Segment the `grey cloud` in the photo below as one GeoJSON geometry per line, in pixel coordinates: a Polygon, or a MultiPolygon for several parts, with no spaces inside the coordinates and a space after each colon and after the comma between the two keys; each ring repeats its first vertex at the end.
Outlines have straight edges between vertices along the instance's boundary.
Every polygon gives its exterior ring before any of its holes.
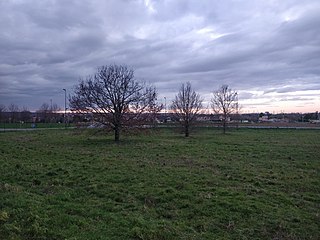
{"type": "Polygon", "coordinates": [[[306,91],[319,90],[319,87],[320,83],[316,84],[318,85],[307,84],[309,85],[304,85],[300,84],[296,86],[285,87],[287,86],[276,88],[270,88],[264,91],[263,94],[276,93],[293,93],[299,91],[306,91]]]}
{"type": "MultiPolygon", "coordinates": [[[[77,1],[60,1],[33,0],[29,1],[0,1],[0,102],[7,104],[15,100],[19,103],[30,103],[31,108],[38,108],[42,101],[52,98],[62,105],[61,89],[66,88],[70,91],[79,78],[93,73],[98,66],[113,63],[126,64],[135,69],[136,77],[156,86],[162,97],[172,98],[182,82],[190,81],[195,89],[205,96],[223,84],[227,84],[234,89],[239,90],[243,99],[256,99],[261,97],[249,92],[257,90],[264,91],[265,95],[276,93],[290,94],[299,91],[320,90],[320,6],[319,1],[307,0],[302,2],[297,0],[275,1],[203,1],[179,0],[149,1],[149,6],[143,0],[77,1]]],[[[304,95],[299,98],[303,101],[309,98],[304,95]]],[[[282,96],[282,99],[289,99],[291,96],[282,96]]]]}
{"type": "Polygon", "coordinates": [[[289,97],[287,98],[283,98],[278,101],[285,101],[283,102],[292,101],[309,101],[311,100],[312,102],[313,98],[296,97],[289,97]]]}
{"type": "Polygon", "coordinates": [[[253,93],[247,92],[240,92],[239,94],[239,98],[242,100],[250,99],[254,98],[255,95],[253,93]]]}

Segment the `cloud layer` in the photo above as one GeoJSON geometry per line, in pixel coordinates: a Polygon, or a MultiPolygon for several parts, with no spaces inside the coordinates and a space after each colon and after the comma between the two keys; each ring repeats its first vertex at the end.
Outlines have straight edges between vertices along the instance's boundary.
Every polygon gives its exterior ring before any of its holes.
{"type": "Polygon", "coordinates": [[[320,2],[316,0],[251,1],[173,0],[154,1],[150,0],[86,0],[81,1],[45,0],[9,0],[0,2],[0,103],[7,105],[13,103],[35,110],[44,102],[54,101],[63,106],[63,87],[70,91],[79,78],[94,73],[98,66],[114,63],[129,65],[135,69],[136,77],[157,86],[161,98],[172,99],[182,82],[190,81],[195,89],[203,95],[208,103],[210,99],[210,93],[221,85],[226,84],[239,91],[241,103],[246,111],[315,111],[320,107],[320,2]]]}

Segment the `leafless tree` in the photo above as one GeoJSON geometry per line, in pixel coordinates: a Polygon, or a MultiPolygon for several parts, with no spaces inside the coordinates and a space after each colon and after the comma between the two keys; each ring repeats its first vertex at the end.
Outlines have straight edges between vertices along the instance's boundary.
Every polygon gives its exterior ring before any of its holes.
{"type": "Polygon", "coordinates": [[[57,112],[61,110],[56,103],[51,103],[50,105],[46,102],[42,104],[37,112],[42,121],[47,122],[57,122],[58,117],[59,119],[59,113],[57,112]]]}
{"type": "Polygon", "coordinates": [[[44,121],[45,123],[49,121],[48,120],[50,115],[50,107],[48,103],[43,103],[40,107],[38,111],[36,112],[39,114],[41,121],[44,121]]]}
{"type": "Polygon", "coordinates": [[[199,94],[196,93],[192,88],[190,82],[185,83],[187,84],[182,84],[180,90],[173,101],[171,107],[172,110],[179,119],[183,127],[185,135],[185,137],[188,137],[190,132],[190,128],[195,122],[198,115],[202,109],[202,100],[199,94]]]}
{"type": "Polygon", "coordinates": [[[137,81],[134,77],[134,71],[123,65],[108,65],[99,67],[97,72],[94,76],[89,76],[85,79],[80,80],[80,83],[75,88],[74,94],[70,97],[69,101],[71,109],[78,112],[87,113],[92,113],[96,116],[100,116],[96,120],[111,127],[114,132],[114,138],[117,143],[120,139],[120,133],[122,129],[129,127],[136,127],[146,115],[151,103],[156,99],[156,89],[151,87],[147,87],[142,83],[137,81]]]}
{"type": "Polygon", "coordinates": [[[31,119],[31,113],[27,107],[25,106],[24,106],[21,112],[20,117],[21,121],[26,122],[30,121],[31,119]]]}
{"type": "Polygon", "coordinates": [[[50,107],[48,103],[44,103],[40,106],[39,111],[45,112],[49,112],[50,111],[50,107]]]}
{"type": "Polygon", "coordinates": [[[16,121],[17,121],[19,112],[19,108],[18,105],[12,103],[8,106],[8,110],[10,113],[10,118],[12,123],[16,121]]]}
{"type": "Polygon", "coordinates": [[[227,123],[230,119],[230,115],[233,114],[237,114],[239,110],[238,97],[238,92],[231,89],[230,89],[228,85],[222,85],[218,90],[213,92],[213,96],[211,100],[211,104],[213,111],[217,114],[221,114],[222,118],[221,118],[223,125],[223,133],[226,133],[227,123]]]}
{"type": "Polygon", "coordinates": [[[148,117],[147,122],[155,127],[156,127],[157,123],[157,116],[163,108],[163,104],[157,102],[157,92],[155,88],[154,89],[150,89],[150,91],[148,91],[149,96],[147,96],[148,101],[149,101],[147,109],[147,115],[148,117]]]}
{"type": "Polygon", "coordinates": [[[55,103],[54,102],[50,108],[50,111],[54,113],[55,113],[61,110],[61,108],[55,103]]]}
{"type": "Polygon", "coordinates": [[[0,104],[0,121],[1,123],[4,117],[3,118],[3,114],[6,110],[6,106],[2,104],[0,104]]]}
{"type": "Polygon", "coordinates": [[[0,112],[5,112],[6,110],[6,106],[2,104],[0,104],[0,112]]]}
{"type": "Polygon", "coordinates": [[[52,103],[50,107],[49,113],[51,123],[52,122],[58,122],[59,118],[60,118],[60,114],[58,113],[61,109],[56,103],[52,103]]]}

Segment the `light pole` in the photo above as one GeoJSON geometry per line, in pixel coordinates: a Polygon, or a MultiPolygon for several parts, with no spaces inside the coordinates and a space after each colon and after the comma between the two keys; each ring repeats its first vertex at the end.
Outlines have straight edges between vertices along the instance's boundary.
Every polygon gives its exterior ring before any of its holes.
{"type": "Polygon", "coordinates": [[[237,125],[236,125],[238,130],[239,127],[240,118],[239,111],[239,107],[238,98],[238,94],[236,91],[236,111],[237,125]]]}
{"type": "Polygon", "coordinates": [[[166,123],[167,121],[167,114],[166,109],[167,111],[166,107],[167,109],[166,104],[166,97],[164,97],[165,103],[165,117],[163,122],[166,123]]]}
{"type": "Polygon", "coordinates": [[[65,94],[65,104],[64,115],[64,119],[65,127],[66,129],[66,89],[63,89],[63,90],[65,94]]]}

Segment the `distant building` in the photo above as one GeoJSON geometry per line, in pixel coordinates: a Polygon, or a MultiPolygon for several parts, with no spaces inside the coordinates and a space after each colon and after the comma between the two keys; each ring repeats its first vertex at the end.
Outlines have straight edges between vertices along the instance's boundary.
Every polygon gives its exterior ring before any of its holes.
{"type": "Polygon", "coordinates": [[[315,124],[320,124],[320,120],[309,120],[310,123],[315,124]]]}

